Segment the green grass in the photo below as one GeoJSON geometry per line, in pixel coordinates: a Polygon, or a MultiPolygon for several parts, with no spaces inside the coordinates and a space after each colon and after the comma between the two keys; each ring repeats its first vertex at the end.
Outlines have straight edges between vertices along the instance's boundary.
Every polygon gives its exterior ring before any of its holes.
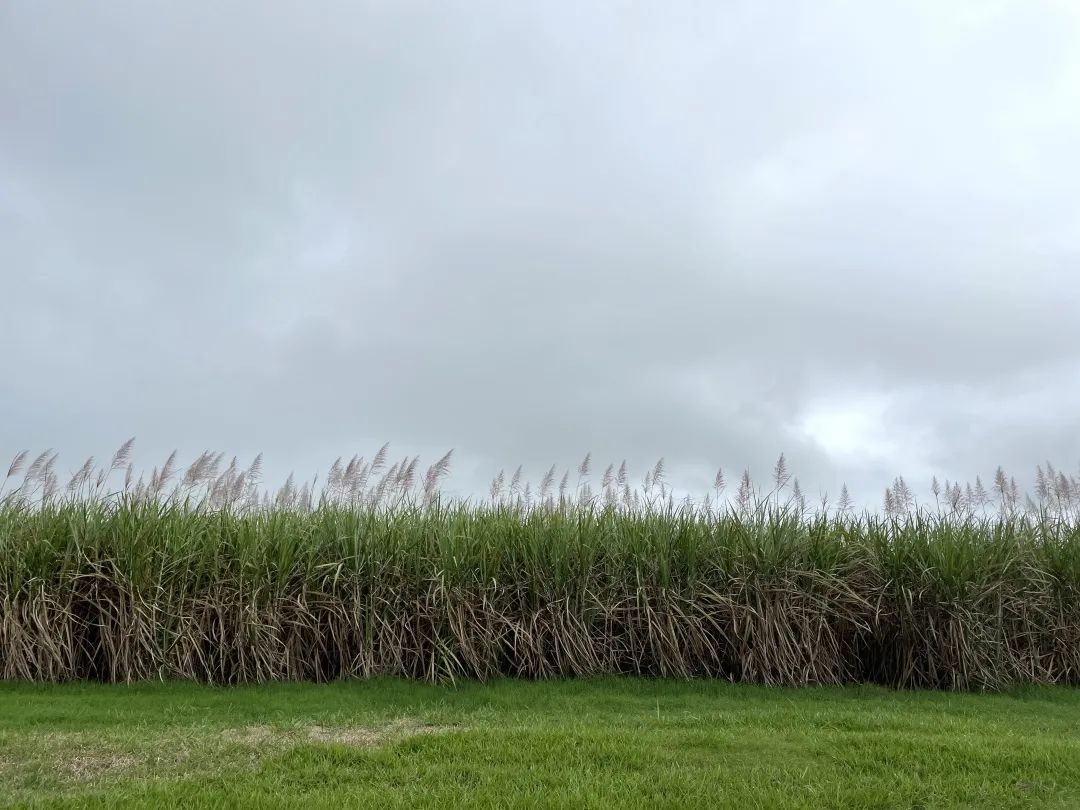
{"type": "Polygon", "coordinates": [[[321,684],[278,684],[217,688],[181,682],[132,686],[0,684],[0,804],[39,807],[185,806],[248,807],[609,807],[616,806],[778,808],[1070,808],[1080,806],[1080,691],[1059,687],[1031,687],[999,694],[893,692],[880,687],[767,688],[718,682],[605,678],[546,682],[500,681],[443,686],[388,679],[321,684]]]}

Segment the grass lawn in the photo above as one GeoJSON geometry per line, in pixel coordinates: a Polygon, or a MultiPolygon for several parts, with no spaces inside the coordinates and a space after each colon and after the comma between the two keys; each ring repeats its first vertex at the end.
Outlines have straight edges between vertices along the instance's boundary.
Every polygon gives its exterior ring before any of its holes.
{"type": "Polygon", "coordinates": [[[1036,688],[1004,694],[899,693],[879,688],[768,689],[723,683],[609,679],[539,683],[513,681],[440,687],[397,680],[211,688],[188,684],[147,684],[125,687],[86,684],[55,686],[0,684],[0,803],[4,806],[412,807],[416,806],[837,808],[1080,807],[1080,690],[1036,688]]]}

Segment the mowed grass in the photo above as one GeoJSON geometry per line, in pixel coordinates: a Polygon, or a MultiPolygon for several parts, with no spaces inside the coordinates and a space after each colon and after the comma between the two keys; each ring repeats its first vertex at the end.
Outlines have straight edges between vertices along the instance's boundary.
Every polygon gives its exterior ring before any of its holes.
{"type": "Polygon", "coordinates": [[[219,688],[188,683],[31,685],[0,684],[0,804],[22,807],[461,807],[1011,808],[1080,807],[1080,691],[1061,687],[1031,687],[999,694],[900,692],[872,686],[787,689],[722,682],[610,678],[539,682],[506,680],[442,686],[392,679],[314,684],[285,683],[219,688]]]}

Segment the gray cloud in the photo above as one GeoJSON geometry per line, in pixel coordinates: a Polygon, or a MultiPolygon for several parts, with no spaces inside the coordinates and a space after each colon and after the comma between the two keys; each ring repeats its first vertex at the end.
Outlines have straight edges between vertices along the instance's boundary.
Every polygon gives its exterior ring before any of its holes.
{"type": "Polygon", "coordinates": [[[385,439],[429,457],[452,445],[461,453],[453,486],[468,492],[502,466],[573,465],[587,449],[603,459],[629,458],[638,474],[662,454],[683,486],[706,487],[716,465],[765,473],[782,449],[809,488],[835,491],[843,480],[870,499],[895,475],[970,477],[1004,463],[1026,473],[1046,456],[1071,468],[1080,456],[1077,410],[1080,225],[1080,17],[1069,3],[791,4],[786,8],[743,3],[613,8],[604,4],[492,3],[189,4],[163,10],[139,2],[80,7],[15,1],[0,11],[0,286],[11,342],[2,362],[0,448],[58,446],[72,466],[136,433],[148,464],[175,445],[191,456],[206,446],[267,455],[273,472],[322,469],[336,454],[372,450],[385,439]]]}

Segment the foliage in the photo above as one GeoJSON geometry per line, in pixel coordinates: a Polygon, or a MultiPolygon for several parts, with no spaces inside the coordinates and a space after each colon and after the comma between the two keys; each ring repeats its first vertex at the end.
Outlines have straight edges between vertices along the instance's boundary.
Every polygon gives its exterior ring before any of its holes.
{"type": "Polygon", "coordinates": [[[168,493],[174,458],[144,484],[108,492],[108,474],[123,467],[123,447],[103,477],[86,464],[62,496],[50,485],[51,459],[46,453],[30,464],[31,475],[0,504],[0,677],[41,681],[182,678],[221,684],[397,675],[434,681],[462,678],[581,676],[630,673],[793,685],[873,682],[900,687],[994,689],[1020,683],[1080,683],[1080,522],[1060,512],[1005,509],[991,514],[913,509],[877,514],[807,509],[797,498],[780,499],[788,472],[779,464],[774,491],[758,495],[745,475],[739,499],[731,504],[677,502],[665,491],[661,464],[629,498],[625,470],[607,469],[599,496],[579,480],[576,493],[555,492],[550,473],[532,501],[516,474],[508,498],[496,491],[491,502],[442,501],[437,491],[449,454],[418,479],[415,458],[385,468],[385,449],[370,463],[336,463],[320,496],[289,481],[273,500],[252,494],[258,471],[219,470],[221,457],[205,453],[168,493]]]}

